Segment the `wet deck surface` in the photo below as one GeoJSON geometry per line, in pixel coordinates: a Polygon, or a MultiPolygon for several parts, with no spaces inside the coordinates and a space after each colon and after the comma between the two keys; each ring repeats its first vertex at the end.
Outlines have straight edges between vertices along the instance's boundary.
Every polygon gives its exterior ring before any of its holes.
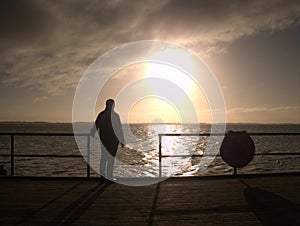
{"type": "Polygon", "coordinates": [[[72,179],[6,179],[0,178],[0,225],[300,225],[300,194],[300,175],[282,175],[277,176],[242,177],[236,178],[177,178],[164,181],[158,184],[136,187],[128,186],[116,183],[100,182],[96,180],[72,179]]]}

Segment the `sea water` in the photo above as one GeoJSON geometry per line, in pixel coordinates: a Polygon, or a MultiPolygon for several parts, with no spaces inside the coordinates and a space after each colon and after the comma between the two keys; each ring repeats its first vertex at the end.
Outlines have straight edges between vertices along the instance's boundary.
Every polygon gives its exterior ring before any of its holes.
{"type": "MultiPolygon", "coordinates": [[[[114,177],[155,177],[159,175],[159,133],[178,134],[211,133],[211,125],[206,124],[130,124],[122,126],[125,133],[126,147],[118,149],[114,172],[114,177]]],[[[209,152],[214,155],[218,153],[223,137],[191,136],[162,136],[161,143],[161,153],[168,156],[161,159],[162,176],[185,176],[218,175],[232,174],[233,169],[224,162],[220,156],[205,157],[205,153],[209,152]]],[[[73,157],[67,158],[45,157],[41,158],[33,157],[14,157],[14,174],[20,176],[86,176],[86,162],[83,157],[77,158],[73,157]]],[[[65,155],[86,155],[86,150],[78,146],[73,136],[15,136],[14,145],[14,154],[65,155]]],[[[271,156],[255,155],[250,164],[238,170],[239,174],[248,173],[252,174],[261,173],[294,172],[300,172],[300,155],[277,155],[271,156]]],[[[257,153],[300,153],[300,136],[252,136],[257,153]]],[[[1,122],[0,127],[0,132],[51,133],[73,133],[72,123],[51,123],[37,122],[33,123],[1,122]]],[[[230,130],[263,133],[287,133],[300,132],[300,125],[294,125],[276,124],[272,125],[256,124],[226,124],[226,131],[230,130]]],[[[91,176],[98,176],[100,156],[99,138],[90,138],[91,158],[91,176]]],[[[10,136],[1,135],[0,140],[0,154],[10,154],[10,136]]],[[[0,162],[10,173],[10,157],[0,155],[0,162]]],[[[88,133],[92,124],[83,124],[82,133],[88,133]]],[[[83,136],[78,138],[84,145],[87,141],[87,137],[83,136]]]]}

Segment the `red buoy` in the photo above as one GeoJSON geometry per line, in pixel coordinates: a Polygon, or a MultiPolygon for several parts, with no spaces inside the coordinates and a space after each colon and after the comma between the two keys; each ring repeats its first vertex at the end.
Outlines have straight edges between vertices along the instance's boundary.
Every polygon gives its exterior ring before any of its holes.
{"type": "Polygon", "coordinates": [[[253,158],[255,151],[255,147],[254,143],[252,139],[246,131],[229,131],[225,136],[223,140],[222,144],[220,148],[220,153],[222,158],[229,166],[237,168],[240,168],[245,166],[251,162],[253,158]]]}

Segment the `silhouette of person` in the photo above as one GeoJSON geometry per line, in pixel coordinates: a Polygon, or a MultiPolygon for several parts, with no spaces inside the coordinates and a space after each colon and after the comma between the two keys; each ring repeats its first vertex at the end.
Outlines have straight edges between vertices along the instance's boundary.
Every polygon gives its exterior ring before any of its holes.
{"type": "Polygon", "coordinates": [[[115,101],[109,98],[106,102],[106,107],[103,111],[99,113],[97,117],[94,125],[90,133],[93,138],[97,130],[100,137],[101,150],[100,171],[100,175],[108,179],[112,180],[113,178],[114,159],[116,155],[119,143],[124,148],[124,137],[121,123],[119,115],[114,111],[115,101]]]}
{"type": "Polygon", "coordinates": [[[7,176],[7,170],[3,168],[5,167],[2,165],[0,167],[0,176],[7,176]]]}

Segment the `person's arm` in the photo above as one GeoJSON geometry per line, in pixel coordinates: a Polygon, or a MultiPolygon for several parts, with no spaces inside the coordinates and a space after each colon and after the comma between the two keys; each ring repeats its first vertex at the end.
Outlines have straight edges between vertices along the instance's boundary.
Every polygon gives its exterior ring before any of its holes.
{"type": "Polygon", "coordinates": [[[122,126],[119,115],[117,113],[116,118],[116,134],[119,141],[122,147],[126,146],[125,145],[125,141],[123,132],[122,127],[122,126]]]}

